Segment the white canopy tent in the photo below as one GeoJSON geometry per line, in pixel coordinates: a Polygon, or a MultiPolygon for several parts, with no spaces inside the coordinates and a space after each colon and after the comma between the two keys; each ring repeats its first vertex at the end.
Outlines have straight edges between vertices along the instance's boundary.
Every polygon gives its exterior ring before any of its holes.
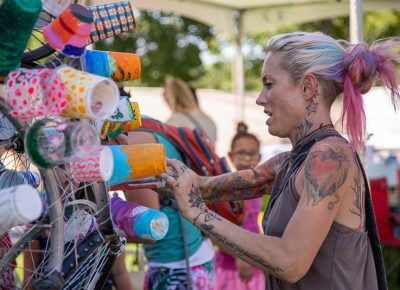
{"type": "MultiPolygon", "coordinates": [[[[244,81],[244,74],[241,41],[244,35],[275,29],[281,25],[315,21],[325,19],[334,18],[340,16],[350,15],[350,33],[352,42],[362,42],[362,12],[390,9],[400,9],[400,0],[130,0],[133,7],[142,10],[159,10],[165,12],[176,12],[183,16],[191,18],[214,27],[221,32],[233,36],[236,54],[232,71],[233,89],[235,95],[240,101],[240,118],[245,120],[244,81]]],[[[116,2],[115,0],[91,0],[92,5],[116,2]]]]}

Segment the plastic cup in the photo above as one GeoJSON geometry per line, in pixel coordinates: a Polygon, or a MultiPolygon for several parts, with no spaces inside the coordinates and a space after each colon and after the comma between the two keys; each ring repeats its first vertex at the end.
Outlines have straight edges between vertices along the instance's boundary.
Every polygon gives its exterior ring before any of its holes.
{"type": "Polygon", "coordinates": [[[39,218],[43,211],[43,204],[38,192],[31,186],[25,184],[0,190],[0,235],[17,225],[31,222],[39,218]]]}
{"type": "Polygon", "coordinates": [[[69,118],[103,119],[105,119],[113,114],[117,108],[120,97],[119,90],[115,82],[109,79],[82,71],[77,70],[71,67],[66,66],[62,66],[57,69],[57,74],[60,76],[66,87],[66,95],[67,105],[65,109],[61,112],[61,116],[69,118]]]}

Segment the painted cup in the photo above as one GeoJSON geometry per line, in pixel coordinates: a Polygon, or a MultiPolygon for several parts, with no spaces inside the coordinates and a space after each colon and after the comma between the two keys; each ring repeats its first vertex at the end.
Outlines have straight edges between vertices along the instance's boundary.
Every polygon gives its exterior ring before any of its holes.
{"type": "Polygon", "coordinates": [[[84,57],[82,59],[83,66],[85,71],[95,74],[110,78],[118,82],[133,80],[139,79],[141,74],[141,63],[139,55],[131,53],[115,52],[102,51],[94,50],[87,50],[84,57]]]}
{"type": "Polygon", "coordinates": [[[42,0],[42,9],[49,13],[50,14],[55,17],[58,17],[66,8],[72,4],[73,0],[42,0]]]}
{"type": "Polygon", "coordinates": [[[102,126],[100,133],[102,139],[109,138],[113,138],[119,134],[123,134],[141,126],[141,119],[138,104],[135,102],[130,102],[129,97],[123,97],[120,101],[119,105],[115,113],[109,118],[105,120],[102,126]]]}
{"type": "Polygon", "coordinates": [[[111,186],[143,178],[157,175],[166,172],[166,155],[164,147],[162,144],[136,144],[134,145],[114,145],[110,146],[114,160],[114,168],[109,184],[111,186]]]}
{"type": "Polygon", "coordinates": [[[71,118],[104,119],[112,115],[117,108],[120,96],[119,94],[119,90],[115,82],[109,79],[82,71],[66,66],[62,66],[57,69],[57,73],[65,84],[67,105],[65,109],[61,112],[61,116],[71,118]]]}
{"type": "Polygon", "coordinates": [[[33,119],[33,118],[47,115],[51,115],[55,116],[60,114],[62,110],[66,108],[67,104],[65,86],[60,77],[56,74],[54,69],[30,69],[20,68],[20,69],[10,72],[5,83],[4,97],[11,106],[12,107],[11,114],[16,117],[24,121],[33,119]]]}
{"type": "Polygon", "coordinates": [[[136,27],[136,23],[130,1],[126,1],[122,2],[112,3],[98,5],[94,6],[87,6],[92,11],[94,20],[94,27],[89,38],[89,43],[93,43],[99,40],[115,36],[128,31],[132,30],[136,27]]]}
{"type": "Polygon", "coordinates": [[[100,140],[96,129],[91,125],[87,123],[62,123],[47,119],[43,119],[35,122],[27,132],[25,140],[25,148],[33,163],[37,166],[44,168],[50,168],[56,165],[67,163],[82,158],[90,156],[100,147],[100,140]]]}
{"type": "Polygon", "coordinates": [[[111,177],[113,170],[114,164],[113,160],[113,156],[110,149],[106,146],[101,146],[91,155],[70,163],[71,177],[77,182],[85,182],[104,181],[108,181],[111,177]]]}
{"type": "Polygon", "coordinates": [[[7,188],[0,190],[0,235],[1,235],[13,227],[20,224],[25,224],[33,221],[40,217],[43,211],[43,204],[38,192],[34,188],[26,184],[16,186],[7,188]]]}
{"type": "Polygon", "coordinates": [[[7,75],[10,71],[14,70],[20,66],[22,57],[32,33],[32,31],[40,13],[42,5],[41,0],[5,0],[0,2],[0,75],[7,75]]]}
{"type": "Polygon", "coordinates": [[[90,9],[87,8],[78,4],[72,4],[64,10],[61,13],[56,19],[43,28],[43,34],[49,45],[63,54],[70,57],[80,57],[84,52],[88,39],[93,27],[93,15],[90,9]]]}
{"type": "Polygon", "coordinates": [[[127,237],[136,237],[144,239],[161,240],[167,234],[169,226],[169,221],[167,216],[165,213],[129,202],[125,201],[118,197],[111,197],[111,207],[112,219],[116,226],[124,232],[127,237]]]}

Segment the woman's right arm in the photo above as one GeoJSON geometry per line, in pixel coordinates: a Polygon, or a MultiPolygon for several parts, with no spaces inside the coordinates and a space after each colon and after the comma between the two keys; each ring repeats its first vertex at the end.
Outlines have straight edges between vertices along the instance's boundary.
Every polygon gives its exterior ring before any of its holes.
{"type": "Polygon", "coordinates": [[[276,155],[255,168],[241,171],[227,173],[222,175],[210,177],[199,177],[199,185],[204,201],[209,203],[216,202],[237,200],[250,199],[260,197],[266,194],[270,194],[274,183],[277,172],[279,172],[282,164],[288,159],[290,152],[288,151],[276,155]]]}

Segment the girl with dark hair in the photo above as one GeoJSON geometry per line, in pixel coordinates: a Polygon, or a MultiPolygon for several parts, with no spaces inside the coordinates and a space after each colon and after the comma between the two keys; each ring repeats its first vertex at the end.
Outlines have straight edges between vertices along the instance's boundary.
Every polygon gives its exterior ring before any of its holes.
{"type": "MultiPolygon", "coordinates": [[[[223,290],[227,289],[244,290],[250,289],[255,290],[261,290],[265,288],[265,280],[264,273],[260,270],[252,266],[246,262],[229,254],[222,249],[216,251],[215,264],[216,284],[214,290],[223,290]]],[[[247,125],[240,121],[237,126],[237,131],[232,140],[229,154],[229,158],[236,170],[244,170],[254,168],[260,162],[260,140],[253,134],[249,133],[247,125]]],[[[262,198],[255,198],[257,199],[246,200],[247,215],[242,227],[250,232],[259,233],[258,216],[262,206],[262,198]]]]}

